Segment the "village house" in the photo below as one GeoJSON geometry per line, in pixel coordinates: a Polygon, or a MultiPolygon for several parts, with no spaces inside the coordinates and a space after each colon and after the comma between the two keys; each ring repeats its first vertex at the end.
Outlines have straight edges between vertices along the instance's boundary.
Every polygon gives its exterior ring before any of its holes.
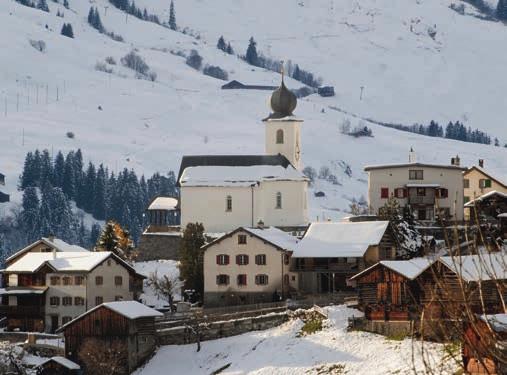
{"type": "Polygon", "coordinates": [[[295,95],[287,89],[282,79],[281,86],[271,95],[271,107],[273,112],[264,120],[265,128],[265,155],[226,155],[204,156],[183,156],[177,181],[180,189],[181,223],[182,229],[190,222],[201,222],[208,233],[222,233],[232,231],[239,226],[252,227],[261,220],[266,226],[287,227],[304,227],[308,222],[308,205],[307,201],[308,179],[302,172],[301,155],[301,125],[303,121],[292,114],[298,102],[295,95]]]}
{"type": "Polygon", "coordinates": [[[290,271],[290,261],[291,251],[297,243],[297,238],[281,230],[271,227],[260,227],[256,228],[240,227],[204,246],[204,303],[206,307],[240,304],[248,304],[273,301],[285,297],[294,292],[297,285],[297,274],[290,271]]]}
{"type": "Polygon", "coordinates": [[[486,194],[495,191],[502,193],[507,194],[507,182],[504,182],[501,178],[493,176],[492,174],[484,169],[484,160],[480,158],[478,165],[475,165],[469,168],[463,173],[464,183],[464,202],[466,203],[486,194]]]}
{"type": "Polygon", "coordinates": [[[311,223],[300,242],[294,248],[291,265],[291,271],[298,274],[298,282],[297,289],[305,293],[331,293],[339,291],[351,290],[346,281],[354,275],[381,260],[396,258],[397,243],[388,221],[373,221],[357,222],[344,221],[340,222],[323,222],[311,223]]]}
{"type": "Polygon", "coordinates": [[[7,329],[17,328],[24,331],[37,331],[54,332],[58,327],[91,308],[104,302],[136,299],[142,291],[142,282],[145,277],[136,273],[132,267],[111,252],[90,252],[84,251],[76,252],[68,251],[58,252],[54,248],[52,252],[28,252],[15,260],[11,261],[3,271],[4,286],[0,291],[2,299],[0,314],[7,317],[7,329]]]}
{"type": "Polygon", "coordinates": [[[415,152],[411,151],[409,157],[409,162],[405,164],[398,164],[367,166],[363,169],[368,173],[368,199],[369,205],[375,214],[379,213],[390,197],[395,198],[401,208],[409,208],[417,220],[421,221],[432,222],[438,219],[450,219],[460,221],[464,219],[463,206],[464,202],[463,193],[463,172],[467,169],[460,166],[458,157],[453,158],[451,165],[439,165],[416,162],[415,152]]]}
{"type": "MultiPolygon", "coordinates": [[[[0,191],[0,203],[2,203],[9,202],[10,198],[9,195],[0,191]]],[[[0,174],[0,185],[3,186],[5,185],[5,175],[1,173],[0,174]]]]}
{"type": "Polygon", "coordinates": [[[496,222],[500,214],[507,212],[507,193],[494,190],[492,190],[467,202],[465,206],[466,217],[474,223],[478,220],[479,224],[489,222],[496,222]]]}
{"type": "Polygon", "coordinates": [[[465,323],[465,327],[464,334],[462,338],[462,355],[464,368],[467,374],[472,375],[497,374],[507,374],[507,364],[505,360],[505,354],[507,351],[507,314],[493,314],[491,315],[478,315],[474,321],[469,321],[465,323]]]}
{"type": "Polygon", "coordinates": [[[146,212],[148,225],[142,234],[137,249],[139,255],[137,261],[143,261],[165,259],[178,260],[178,251],[181,239],[180,226],[180,212],[178,199],[171,197],[166,197],[160,196],[153,199],[148,206],[146,212]]]}
{"type": "Polygon", "coordinates": [[[65,339],[65,354],[67,358],[82,365],[85,370],[90,364],[83,361],[79,354],[82,346],[90,340],[92,344],[102,344],[108,347],[114,347],[117,351],[118,363],[123,363],[123,369],[126,374],[130,373],[152,355],[157,345],[155,325],[155,318],[164,316],[163,314],[138,302],[132,301],[121,301],[119,302],[110,302],[101,304],[86,312],[60,327],[57,332],[63,332],[65,339]]]}
{"type": "Polygon", "coordinates": [[[81,367],[77,364],[63,357],[59,356],[54,356],[44,361],[44,362],[37,366],[37,375],[81,375],[81,367]]]}

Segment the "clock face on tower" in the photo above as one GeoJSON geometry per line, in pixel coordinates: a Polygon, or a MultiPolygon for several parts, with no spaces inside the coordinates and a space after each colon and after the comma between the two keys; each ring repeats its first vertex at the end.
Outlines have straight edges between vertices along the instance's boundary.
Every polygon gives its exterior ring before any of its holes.
{"type": "Polygon", "coordinates": [[[299,161],[300,157],[300,151],[299,142],[296,142],[295,153],[295,160],[298,161],[299,161]]]}

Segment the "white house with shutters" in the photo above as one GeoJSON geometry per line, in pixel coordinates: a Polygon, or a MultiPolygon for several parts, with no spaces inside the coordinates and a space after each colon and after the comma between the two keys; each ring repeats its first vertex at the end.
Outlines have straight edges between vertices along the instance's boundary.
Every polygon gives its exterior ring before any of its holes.
{"type": "Polygon", "coordinates": [[[263,122],[265,126],[265,155],[211,155],[183,156],[178,177],[180,192],[181,228],[192,222],[202,222],[207,232],[218,233],[228,232],[241,226],[252,227],[261,222],[267,226],[286,227],[302,227],[308,223],[308,205],[307,201],[308,179],[302,172],[301,155],[301,128],[302,120],[292,115],[297,103],[295,95],[287,89],[282,79],[281,86],[271,95],[271,107],[273,111],[263,122]]]}

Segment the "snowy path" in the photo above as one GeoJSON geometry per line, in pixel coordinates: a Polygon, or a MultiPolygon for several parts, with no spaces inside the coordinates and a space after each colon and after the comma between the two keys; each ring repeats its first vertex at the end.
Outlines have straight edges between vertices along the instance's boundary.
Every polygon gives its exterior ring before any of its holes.
{"type": "MultiPolygon", "coordinates": [[[[362,332],[346,332],[347,318],[361,313],[343,306],[327,307],[329,319],[325,328],[316,334],[304,337],[296,337],[302,325],[301,321],[291,321],[279,327],[270,330],[254,332],[234,337],[204,342],[201,351],[196,353],[196,345],[172,346],[162,347],[152,360],[143,369],[137,370],[136,375],[158,375],[170,368],[173,374],[208,374],[230,363],[229,367],[220,374],[313,374],[323,373],[342,374],[406,374],[413,373],[412,352],[413,344],[410,340],[398,341],[391,341],[381,336],[362,332]]],[[[441,345],[426,344],[436,356],[440,357],[441,345]]],[[[421,360],[415,360],[416,368],[421,369],[421,360]]]]}

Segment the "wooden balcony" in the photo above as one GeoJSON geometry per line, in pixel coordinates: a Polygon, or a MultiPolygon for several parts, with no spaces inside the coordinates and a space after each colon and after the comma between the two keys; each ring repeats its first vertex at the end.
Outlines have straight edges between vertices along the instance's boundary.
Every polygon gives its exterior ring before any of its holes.
{"type": "Polygon", "coordinates": [[[0,316],[5,316],[11,319],[32,318],[43,318],[45,310],[43,306],[14,306],[0,305],[0,316]]]}
{"type": "Polygon", "coordinates": [[[290,272],[321,272],[342,273],[346,274],[355,273],[359,272],[359,265],[356,263],[337,263],[330,262],[326,263],[295,263],[291,265],[290,272]]]}

